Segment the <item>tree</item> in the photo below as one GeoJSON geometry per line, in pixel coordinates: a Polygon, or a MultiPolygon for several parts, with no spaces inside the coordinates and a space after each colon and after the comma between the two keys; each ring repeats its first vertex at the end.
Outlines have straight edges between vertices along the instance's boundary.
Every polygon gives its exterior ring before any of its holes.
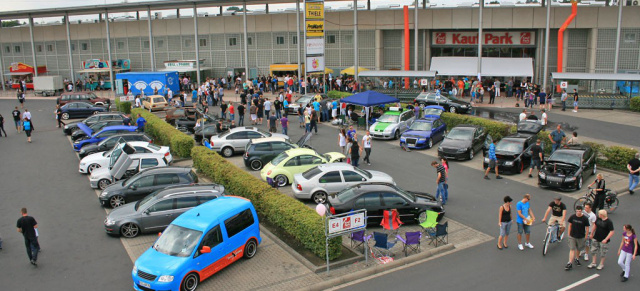
{"type": "Polygon", "coordinates": [[[2,27],[13,27],[21,25],[21,23],[17,20],[9,20],[7,21],[2,21],[2,27]]]}
{"type": "Polygon", "coordinates": [[[227,8],[227,11],[231,11],[242,12],[243,10],[243,8],[235,6],[234,6],[227,8]]]}

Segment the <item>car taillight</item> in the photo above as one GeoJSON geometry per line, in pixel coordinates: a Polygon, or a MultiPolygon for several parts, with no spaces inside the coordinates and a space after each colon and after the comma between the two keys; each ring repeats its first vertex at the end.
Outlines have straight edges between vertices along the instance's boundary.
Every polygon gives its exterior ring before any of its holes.
{"type": "Polygon", "coordinates": [[[267,175],[271,175],[272,171],[270,169],[267,173],[267,175]]]}
{"type": "Polygon", "coordinates": [[[213,147],[214,145],[214,143],[212,142],[210,142],[210,146],[213,147]]]}
{"type": "Polygon", "coordinates": [[[170,152],[166,152],[164,156],[166,157],[170,155],[170,152]]]}
{"type": "Polygon", "coordinates": [[[149,143],[153,143],[153,140],[150,140],[149,143]]]}
{"type": "Polygon", "coordinates": [[[247,157],[249,156],[249,153],[247,152],[246,151],[244,156],[247,157]]]}
{"type": "Polygon", "coordinates": [[[336,214],[335,209],[332,205],[329,209],[332,215],[335,215],[336,214]]]}
{"type": "Polygon", "coordinates": [[[296,188],[300,191],[302,191],[302,188],[300,184],[296,184],[296,188]]]}

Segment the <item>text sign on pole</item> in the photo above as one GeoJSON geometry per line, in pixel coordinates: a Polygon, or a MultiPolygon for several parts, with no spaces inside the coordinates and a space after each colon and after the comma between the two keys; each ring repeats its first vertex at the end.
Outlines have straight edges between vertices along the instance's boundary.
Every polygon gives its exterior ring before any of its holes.
{"type": "Polygon", "coordinates": [[[320,37],[324,36],[324,21],[307,21],[306,24],[306,31],[307,37],[320,37]]]}
{"type": "Polygon", "coordinates": [[[307,2],[306,5],[305,14],[305,18],[308,19],[324,19],[324,2],[307,2]]]}
{"type": "Polygon", "coordinates": [[[310,57],[306,57],[306,63],[307,69],[306,67],[307,72],[311,73],[312,72],[324,72],[325,70],[325,65],[324,56],[314,56],[310,57]]]}
{"type": "Polygon", "coordinates": [[[351,215],[334,218],[330,218],[328,224],[328,233],[331,234],[342,232],[346,232],[354,229],[363,228],[365,225],[365,216],[364,212],[359,212],[361,213],[356,213],[351,215]]]}
{"type": "Polygon", "coordinates": [[[560,88],[564,89],[568,88],[568,82],[566,81],[562,81],[560,84],[560,88]]]}
{"type": "Polygon", "coordinates": [[[324,38],[308,38],[306,44],[307,54],[308,56],[313,55],[323,55],[324,53],[324,38]]]}

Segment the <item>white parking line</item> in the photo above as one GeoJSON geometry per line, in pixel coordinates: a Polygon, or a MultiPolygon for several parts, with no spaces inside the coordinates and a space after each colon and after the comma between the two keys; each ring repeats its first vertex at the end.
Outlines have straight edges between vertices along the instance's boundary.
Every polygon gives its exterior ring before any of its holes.
{"type": "Polygon", "coordinates": [[[592,275],[583,279],[572,284],[560,289],[557,290],[559,291],[564,291],[572,289],[587,282],[596,278],[599,277],[599,274],[595,274],[593,275],[592,275]]]}

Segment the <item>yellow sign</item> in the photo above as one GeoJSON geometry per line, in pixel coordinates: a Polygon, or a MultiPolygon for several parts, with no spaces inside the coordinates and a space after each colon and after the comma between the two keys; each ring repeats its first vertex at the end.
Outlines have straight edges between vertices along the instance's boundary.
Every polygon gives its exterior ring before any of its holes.
{"type": "Polygon", "coordinates": [[[307,2],[305,12],[307,20],[308,19],[324,19],[324,2],[307,2]]]}
{"type": "Polygon", "coordinates": [[[306,24],[306,33],[307,37],[320,37],[324,36],[324,21],[307,21],[306,24]]]}

